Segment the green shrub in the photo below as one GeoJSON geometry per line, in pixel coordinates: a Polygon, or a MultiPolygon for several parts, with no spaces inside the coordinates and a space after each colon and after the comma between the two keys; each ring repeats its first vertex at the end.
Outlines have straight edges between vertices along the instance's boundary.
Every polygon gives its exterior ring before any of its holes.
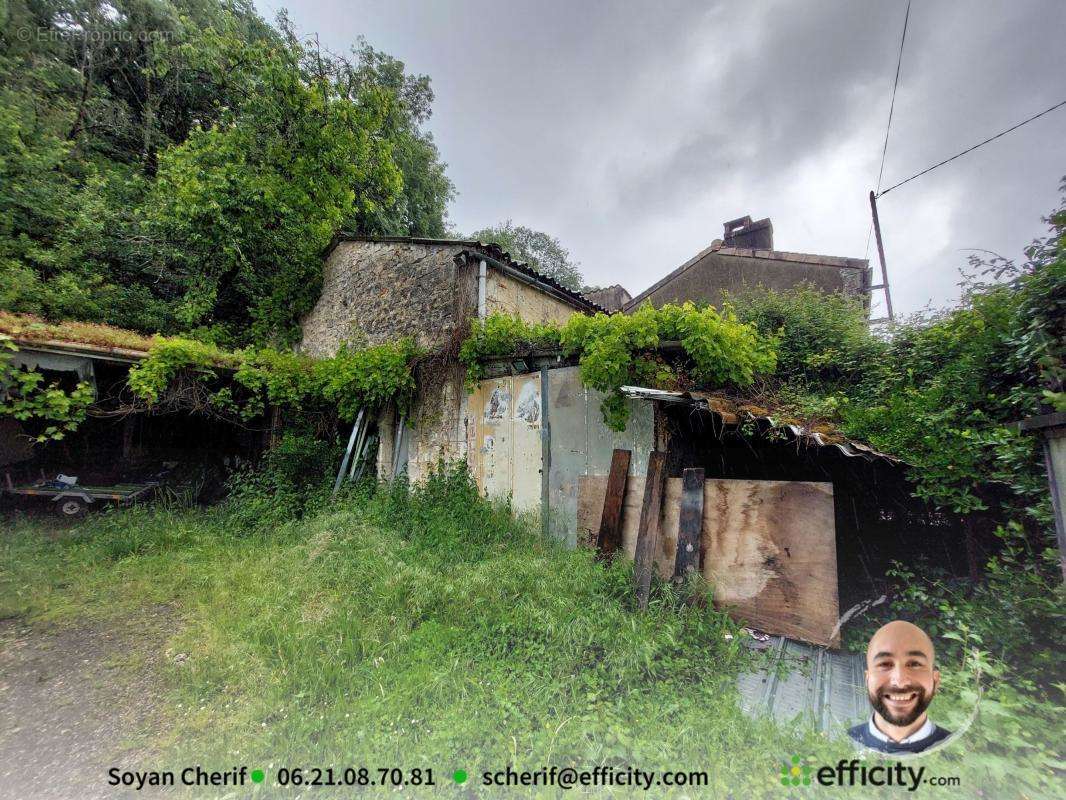
{"type": "Polygon", "coordinates": [[[774,337],[761,335],[754,326],[740,323],[728,307],[720,313],[713,308],[686,303],[681,306],[667,305],[657,310],[647,303],[632,314],[573,315],[564,326],[534,325],[513,316],[493,313],[484,320],[475,320],[461,348],[460,358],[467,368],[468,381],[475,382],[483,376],[482,360],[512,355],[536,347],[561,347],[565,355],[578,355],[582,382],[606,395],[601,407],[605,423],[614,430],[625,430],[629,412],[619,388],[624,385],[652,385],[661,388],[675,388],[676,370],[653,352],[662,341],[680,341],[686,357],[683,368],[697,385],[749,387],[757,375],[773,372],[776,362],[774,337]]]}

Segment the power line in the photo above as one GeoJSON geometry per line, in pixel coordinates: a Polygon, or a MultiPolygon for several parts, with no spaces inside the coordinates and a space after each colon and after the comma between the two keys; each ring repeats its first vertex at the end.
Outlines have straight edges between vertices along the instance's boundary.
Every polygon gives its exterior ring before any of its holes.
{"type": "Polygon", "coordinates": [[[877,182],[877,189],[870,192],[872,222],[868,233],[866,249],[866,257],[868,261],[871,235],[876,231],[882,279],[881,284],[870,287],[870,305],[872,309],[872,292],[877,289],[883,290],[887,313],[887,320],[891,324],[894,320],[887,269],[880,229],[877,221],[876,197],[881,185],[894,112],[894,107],[900,78],[902,61],[912,0],[908,0],[900,44],[887,124],[877,182]]]}
{"type": "Polygon", "coordinates": [[[1066,99],[1041,112],[979,143],[912,176],[878,193],[879,197],[927,173],[983,146],[1061,107],[1066,106],[1066,99]]]}
{"type": "Polygon", "coordinates": [[[898,88],[901,69],[902,58],[908,25],[911,0],[908,0],[898,56],[893,89],[891,99],[890,110],[886,127],[886,131],[877,183],[877,189],[879,192],[881,183],[887,152],[897,90],[898,88]]]}

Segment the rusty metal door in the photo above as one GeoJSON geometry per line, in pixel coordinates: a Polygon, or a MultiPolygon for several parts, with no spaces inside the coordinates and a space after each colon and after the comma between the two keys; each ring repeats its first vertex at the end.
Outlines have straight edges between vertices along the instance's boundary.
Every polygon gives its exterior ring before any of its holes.
{"type": "Polygon", "coordinates": [[[539,509],[541,500],[542,445],[541,440],[542,403],[539,372],[481,381],[470,400],[476,426],[473,451],[470,459],[475,478],[483,493],[488,497],[503,498],[510,494],[515,511],[531,511],[539,509]]]}

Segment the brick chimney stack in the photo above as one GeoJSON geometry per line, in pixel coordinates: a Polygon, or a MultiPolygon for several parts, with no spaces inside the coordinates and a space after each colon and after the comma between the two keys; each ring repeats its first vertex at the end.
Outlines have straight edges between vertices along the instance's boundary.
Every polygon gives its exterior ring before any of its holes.
{"type": "Polygon", "coordinates": [[[750,216],[746,216],[733,220],[724,223],[724,247],[747,248],[765,250],[773,250],[773,231],[770,219],[766,218],[753,222],[750,216]]]}

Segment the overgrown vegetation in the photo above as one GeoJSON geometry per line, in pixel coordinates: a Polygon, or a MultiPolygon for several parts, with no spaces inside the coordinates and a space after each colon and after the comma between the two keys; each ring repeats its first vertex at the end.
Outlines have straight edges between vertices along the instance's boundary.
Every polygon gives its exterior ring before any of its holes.
{"type": "Polygon", "coordinates": [[[690,383],[749,387],[757,376],[772,372],[776,364],[775,335],[761,335],[754,325],[739,322],[728,307],[721,312],[711,307],[697,308],[693,303],[656,308],[647,303],[631,315],[616,314],[574,315],[562,326],[529,324],[514,316],[495,313],[482,320],[475,320],[459,354],[473,382],[483,376],[482,360],[494,357],[504,357],[536,347],[561,347],[566,355],[578,355],[582,383],[607,394],[601,405],[604,421],[611,429],[625,430],[629,412],[619,388],[624,385],[648,385],[671,388],[690,383]],[[679,342],[684,353],[684,361],[668,361],[656,352],[661,342],[679,342]]]}
{"type": "MultiPolygon", "coordinates": [[[[361,487],[331,503],[323,485],[304,494],[315,499],[295,519],[284,495],[300,473],[278,463],[261,473],[264,482],[210,510],[143,508],[95,516],[57,542],[23,521],[0,544],[0,616],[21,615],[33,621],[121,621],[146,609],[171,608],[164,674],[166,724],[151,732],[163,749],[157,769],[190,762],[217,769],[244,762],[266,766],[364,764],[432,768],[439,788],[460,767],[473,777],[464,789],[472,796],[498,796],[478,785],[481,770],[602,765],[707,770],[711,783],[698,794],[780,797],[779,762],[797,752],[824,764],[854,756],[848,740],[749,718],[739,711],[734,676],[751,663],[735,623],[706,605],[688,603],[671,586],[657,583],[646,614],[633,608],[631,568],[623,560],[606,567],[585,551],[569,551],[541,538],[533,524],[481,499],[462,465],[410,490],[402,484],[361,487]]],[[[964,790],[979,787],[988,795],[1052,796],[1056,779],[1051,765],[1057,709],[1011,704],[1011,686],[991,681],[974,728],[948,751],[922,760],[931,773],[960,776],[964,790]]],[[[937,721],[957,730],[972,710],[974,653],[967,650],[964,660],[943,652],[944,693],[937,701],[937,721]]],[[[959,789],[922,788],[930,796],[954,796],[959,789]]],[[[264,785],[262,796],[292,793],[264,785]]],[[[290,464],[308,467],[306,450],[290,464]]]]}
{"type": "MultiPolygon", "coordinates": [[[[972,260],[961,303],[951,310],[902,322],[887,339],[866,332],[862,306],[844,298],[826,298],[808,288],[782,295],[759,291],[734,298],[738,315],[767,334],[780,330],[778,382],[761,387],[774,401],[798,414],[827,419],[846,434],[905,459],[917,493],[941,513],[978,513],[998,522],[996,551],[985,561],[982,581],[963,580],[927,563],[900,564],[895,573],[896,596],[883,615],[905,615],[945,638],[944,649],[955,658],[976,646],[986,653],[985,672],[1005,686],[1001,699],[1010,709],[993,708],[1009,722],[1013,742],[1037,749],[1023,719],[1046,704],[1062,705],[1064,685],[1060,661],[1066,642],[1066,604],[1039,439],[1018,432],[1013,424],[1025,417],[1062,408],[1066,364],[1066,213],[1060,209],[1049,218],[1051,235],[1027,249],[1025,263],[1018,265],[998,257],[990,261],[972,260]]],[[[1006,757],[997,769],[1009,771],[1006,757]]]]}
{"type": "Polygon", "coordinates": [[[38,443],[62,439],[83,421],[91,404],[95,399],[92,387],[82,380],[68,390],[55,381],[47,381],[42,371],[21,369],[14,365],[12,356],[19,349],[8,336],[0,334],[0,416],[7,415],[22,423],[27,435],[38,443]]]}
{"type": "Polygon", "coordinates": [[[131,368],[128,383],[134,395],[149,405],[160,403],[181,376],[198,384],[205,390],[198,400],[217,410],[234,414],[241,419],[248,420],[263,414],[268,404],[296,413],[326,408],[334,409],[340,418],[349,421],[354,419],[360,408],[380,408],[391,402],[401,409],[406,408],[413,398],[415,387],[413,364],[420,352],[412,339],[361,348],[343,345],[334,357],[315,359],[294,352],[262,348],[226,351],[215,345],[183,338],[161,338],[153,345],[146,358],[131,368]]]}
{"type": "Polygon", "coordinates": [[[454,192],[426,126],[433,98],[428,77],[408,75],[402,63],[360,41],[349,57],[335,55],[300,37],[284,15],[270,27],[246,0],[84,2],[10,0],[0,6],[0,309],[113,324],[140,331],[189,332],[227,346],[286,344],[294,338],[294,322],[313,304],[321,277],[321,251],[339,227],[359,233],[438,236],[444,234],[446,205],[454,192]]]}

